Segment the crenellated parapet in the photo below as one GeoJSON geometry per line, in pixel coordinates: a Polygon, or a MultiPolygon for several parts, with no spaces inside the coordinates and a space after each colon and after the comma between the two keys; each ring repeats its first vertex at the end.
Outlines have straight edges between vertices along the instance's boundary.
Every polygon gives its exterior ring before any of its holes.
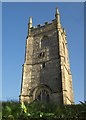
{"type": "MultiPolygon", "coordinates": [[[[50,22],[45,22],[43,25],[39,24],[36,26],[31,27],[30,30],[30,34],[28,34],[28,35],[32,34],[30,35],[37,36],[38,34],[42,34],[46,32],[47,31],[53,31],[51,30],[56,29],[56,20],[54,20],[56,19],[52,20],[52,22],[48,23],[50,22]]],[[[28,33],[29,33],[29,32],[28,31],[28,33]]]]}

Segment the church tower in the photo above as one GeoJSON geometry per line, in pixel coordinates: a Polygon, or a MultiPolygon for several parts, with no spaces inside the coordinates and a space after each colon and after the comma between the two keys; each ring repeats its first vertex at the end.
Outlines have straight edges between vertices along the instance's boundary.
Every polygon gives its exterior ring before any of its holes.
{"type": "Polygon", "coordinates": [[[57,7],[56,10],[55,18],[51,23],[45,22],[45,24],[41,26],[40,24],[36,27],[32,27],[32,17],[30,17],[28,27],[28,35],[26,40],[26,44],[25,61],[23,65],[22,76],[22,80],[20,98],[19,96],[20,102],[25,101],[30,102],[28,103],[35,101],[50,102],[54,102],[58,104],[73,104],[74,102],[73,94],[72,81],[72,76],[70,71],[70,67],[68,53],[67,42],[66,37],[66,33],[64,29],[62,27],[60,21],[60,15],[57,7]]]}

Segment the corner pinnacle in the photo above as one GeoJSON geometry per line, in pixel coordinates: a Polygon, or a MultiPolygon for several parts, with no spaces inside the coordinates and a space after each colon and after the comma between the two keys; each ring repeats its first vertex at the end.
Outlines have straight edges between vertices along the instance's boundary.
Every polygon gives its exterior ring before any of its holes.
{"type": "Polygon", "coordinates": [[[59,11],[57,6],[56,9],[56,14],[59,14],[59,11]]]}

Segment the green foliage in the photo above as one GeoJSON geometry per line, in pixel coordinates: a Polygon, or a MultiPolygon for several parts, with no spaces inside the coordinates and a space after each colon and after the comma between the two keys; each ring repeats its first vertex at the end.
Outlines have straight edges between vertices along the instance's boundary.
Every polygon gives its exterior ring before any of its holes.
{"type": "Polygon", "coordinates": [[[13,115],[8,115],[8,118],[6,119],[10,120],[14,120],[14,119],[13,115]]]}
{"type": "Polygon", "coordinates": [[[8,118],[9,115],[13,115],[13,117],[17,120],[19,115],[20,115],[21,110],[20,105],[20,103],[18,102],[11,101],[7,102],[3,102],[2,105],[2,117],[4,118],[8,118]]]}
{"type": "Polygon", "coordinates": [[[29,120],[36,119],[36,118],[41,120],[44,119],[48,120],[57,119],[61,120],[63,119],[67,119],[71,120],[72,118],[75,119],[79,120],[81,117],[86,118],[86,101],[85,103],[81,102],[80,103],[82,104],[74,105],[58,105],[54,103],[44,103],[38,102],[40,103],[36,102],[30,103],[30,104],[22,102],[22,103],[11,101],[7,102],[3,102],[2,105],[2,120],[29,120]]]}
{"type": "Polygon", "coordinates": [[[27,113],[27,109],[23,101],[21,104],[22,111],[25,113],[27,113]]]}

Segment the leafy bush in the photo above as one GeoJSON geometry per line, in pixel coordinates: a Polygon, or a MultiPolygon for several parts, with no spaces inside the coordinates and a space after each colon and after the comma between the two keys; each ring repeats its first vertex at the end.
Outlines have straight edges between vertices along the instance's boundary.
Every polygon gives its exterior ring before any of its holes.
{"type": "Polygon", "coordinates": [[[46,120],[55,120],[53,119],[61,120],[59,119],[63,120],[61,119],[66,120],[66,119],[73,120],[71,119],[80,120],[78,119],[82,120],[81,116],[82,117],[85,119],[86,117],[86,102],[82,103],[84,102],[79,102],[82,104],[74,105],[58,105],[54,103],[47,103],[35,102],[28,104],[29,103],[25,103],[19,104],[21,103],[13,101],[9,101],[7,102],[2,102],[2,120],[32,120],[36,119],[43,120],[41,119],[46,120]]]}

